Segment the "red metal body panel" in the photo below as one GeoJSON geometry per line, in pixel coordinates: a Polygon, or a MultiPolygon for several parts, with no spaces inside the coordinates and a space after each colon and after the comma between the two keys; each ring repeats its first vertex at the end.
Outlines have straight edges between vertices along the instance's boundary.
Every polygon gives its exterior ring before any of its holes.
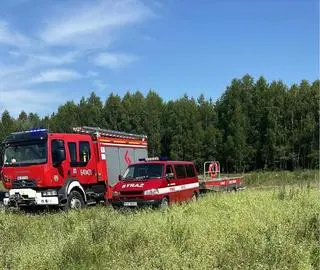
{"type": "Polygon", "coordinates": [[[214,191],[238,189],[242,186],[242,181],[243,177],[221,177],[223,178],[206,179],[201,181],[200,184],[200,188],[204,190],[216,190],[214,191]]]}
{"type": "Polygon", "coordinates": [[[186,201],[191,199],[194,193],[199,193],[199,183],[198,176],[191,177],[177,178],[177,174],[174,169],[174,178],[169,180],[166,179],[165,172],[167,165],[174,165],[178,164],[183,165],[192,165],[195,172],[196,172],[193,162],[175,161],[153,161],[151,162],[143,162],[131,164],[134,165],[145,163],[146,164],[158,164],[163,165],[163,172],[161,178],[154,178],[142,180],[126,180],[118,182],[113,189],[113,194],[118,194],[110,199],[111,204],[118,204],[128,202],[134,202],[138,201],[142,203],[145,201],[159,201],[165,197],[169,199],[169,204],[186,201]],[[143,193],[148,190],[156,190],[157,193],[149,195],[143,193]]]}
{"type": "MultiPolygon", "coordinates": [[[[108,170],[105,155],[103,157],[102,148],[110,146],[116,147],[137,148],[147,148],[147,139],[124,138],[120,139],[115,136],[94,136],[91,134],[65,133],[48,133],[47,142],[47,162],[44,164],[14,167],[6,166],[2,167],[2,175],[5,188],[9,189],[12,188],[12,182],[18,178],[16,177],[24,177],[35,180],[38,188],[57,188],[63,186],[67,178],[75,178],[79,181],[81,185],[94,185],[99,183],[105,183],[108,188],[108,170]],[[68,143],[76,143],[77,160],[79,163],[79,142],[84,141],[89,143],[90,153],[90,158],[86,164],[71,166],[71,157],[68,148],[68,143]],[[63,140],[66,154],[66,159],[59,167],[54,167],[53,164],[51,154],[51,144],[52,140],[63,140]]],[[[111,192],[107,187],[107,194],[111,192]]]]}
{"type": "MultiPolygon", "coordinates": [[[[97,157],[95,147],[92,141],[92,136],[81,134],[50,133],[52,134],[48,134],[47,145],[47,163],[45,164],[16,167],[3,167],[3,174],[9,179],[17,179],[17,176],[26,176],[30,179],[36,180],[38,188],[48,188],[61,187],[68,177],[74,177],[78,179],[81,184],[93,184],[97,183],[97,176],[95,172],[97,171],[97,157]],[[87,164],[82,167],[70,167],[70,155],[68,150],[68,143],[72,142],[77,143],[77,153],[79,153],[79,141],[85,141],[89,142],[91,157],[87,164]],[[66,151],[66,160],[58,167],[53,167],[51,152],[51,142],[54,140],[63,140],[66,151]],[[84,170],[91,170],[91,174],[83,174],[84,170]]],[[[4,184],[7,189],[12,188],[12,182],[5,181],[4,184]]]]}

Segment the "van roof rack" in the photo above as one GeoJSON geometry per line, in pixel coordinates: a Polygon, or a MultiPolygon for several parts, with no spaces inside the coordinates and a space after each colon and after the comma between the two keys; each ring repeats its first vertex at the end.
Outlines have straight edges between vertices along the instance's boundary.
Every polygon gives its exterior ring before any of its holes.
{"type": "Polygon", "coordinates": [[[83,126],[81,127],[75,127],[74,126],[73,131],[77,133],[81,133],[93,135],[98,136],[96,137],[102,136],[119,138],[134,139],[144,140],[148,139],[146,135],[141,135],[129,133],[118,131],[113,130],[103,129],[99,127],[93,127],[83,126]]]}

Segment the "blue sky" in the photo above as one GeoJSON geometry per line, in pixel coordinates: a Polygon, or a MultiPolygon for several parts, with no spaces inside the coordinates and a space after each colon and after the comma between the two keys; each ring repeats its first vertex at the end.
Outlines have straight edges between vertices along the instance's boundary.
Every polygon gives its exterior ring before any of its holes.
{"type": "Polygon", "coordinates": [[[268,80],[283,80],[286,84],[298,83],[303,79],[313,81],[319,77],[319,5],[317,0],[237,0],[127,0],[53,1],[27,0],[2,0],[0,4],[0,113],[7,109],[14,117],[22,110],[46,115],[56,111],[57,107],[68,100],[77,100],[93,91],[104,99],[112,92],[123,96],[125,92],[139,90],[143,93],[147,93],[149,89],[154,89],[166,100],[178,98],[185,93],[196,98],[202,93],[208,98],[219,98],[233,78],[239,78],[248,73],[256,78],[262,75],[268,80]]]}

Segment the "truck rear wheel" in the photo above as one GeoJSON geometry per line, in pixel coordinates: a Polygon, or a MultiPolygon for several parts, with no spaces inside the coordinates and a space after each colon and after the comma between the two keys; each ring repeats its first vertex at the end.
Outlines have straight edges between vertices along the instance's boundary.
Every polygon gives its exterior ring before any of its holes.
{"type": "Polygon", "coordinates": [[[75,210],[79,210],[83,208],[84,208],[85,204],[83,197],[78,191],[74,190],[72,191],[71,191],[68,197],[67,202],[64,208],[64,210],[74,209],[75,210]]]}

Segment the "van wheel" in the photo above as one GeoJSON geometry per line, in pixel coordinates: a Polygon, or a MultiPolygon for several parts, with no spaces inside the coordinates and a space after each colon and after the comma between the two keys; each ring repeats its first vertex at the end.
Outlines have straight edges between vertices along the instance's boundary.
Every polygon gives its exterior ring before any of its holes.
{"type": "Polygon", "coordinates": [[[196,202],[198,198],[198,196],[196,192],[194,192],[191,199],[192,202],[196,202]]]}
{"type": "Polygon", "coordinates": [[[74,190],[75,191],[71,191],[68,197],[66,205],[64,208],[64,210],[72,209],[76,210],[80,210],[80,209],[84,208],[85,205],[84,200],[82,196],[78,191],[74,190]]]}
{"type": "Polygon", "coordinates": [[[169,205],[169,203],[168,198],[164,197],[161,201],[160,207],[163,209],[167,208],[169,205]]]}

